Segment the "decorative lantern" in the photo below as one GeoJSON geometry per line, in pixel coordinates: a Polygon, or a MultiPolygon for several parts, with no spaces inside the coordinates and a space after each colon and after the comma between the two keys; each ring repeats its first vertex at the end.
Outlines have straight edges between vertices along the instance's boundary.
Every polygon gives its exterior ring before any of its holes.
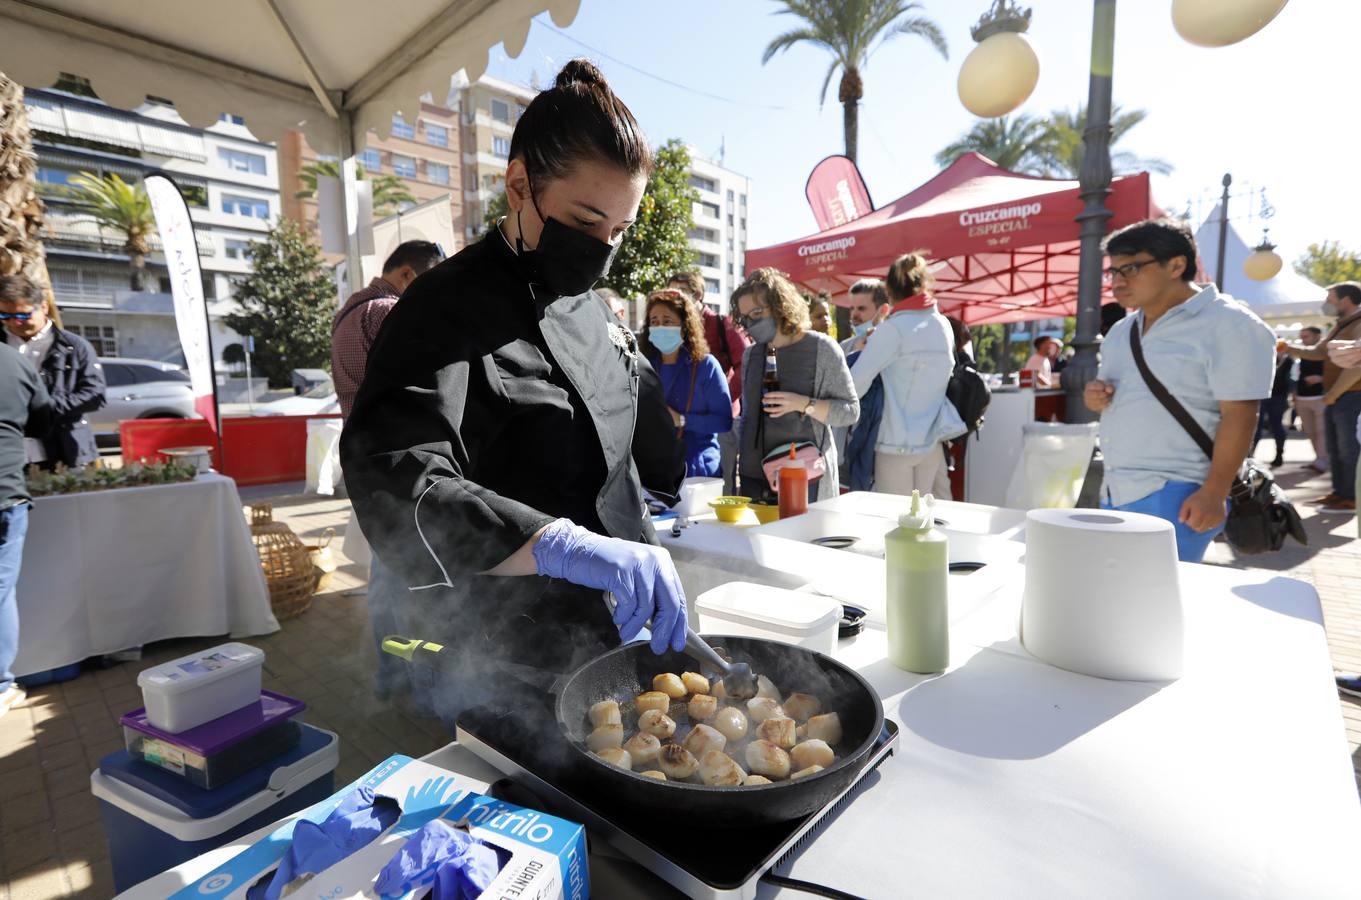
{"type": "Polygon", "coordinates": [[[993,8],[984,14],[970,33],[978,44],[965,59],[961,67],[957,84],[958,93],[964,106],[980,118],[996,118],[1012,112],[1028,99],[1037,84],[1039,75],[1039,60],[1033,48],[1023,34],[1029,27],[1031,10],[1018,8],[1012,0],[994,0],[993,8]]]}
{"type": "Polygon", "coordinates": [[[1246,276],[1255,281],[1266,281],[1276,276],[1281,270],[1283,266],[1283,261],[1279,254],[1275,253],[1275,245],[1268,241],[1268,229],[1264,229],[1263,241],[1254,248],[1254,252],[1245,260],[1243,269],[1246,276]]]}
{"type": "Polygon", "coordinates": [[[1175,29],[1188,43],[1204,47],[1221,47],[1238,43],[1257,33],[1275,18],[1287,4],[1288,0],[1173,0],[1172,16],[1175,29]]]}

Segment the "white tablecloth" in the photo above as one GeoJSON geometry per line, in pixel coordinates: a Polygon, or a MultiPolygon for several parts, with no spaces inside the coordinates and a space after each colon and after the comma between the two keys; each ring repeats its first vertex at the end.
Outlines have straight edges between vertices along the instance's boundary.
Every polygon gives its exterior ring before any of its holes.
{"type": "MultiPolygon", "coordinates": [[[[866,779],[864,789],[780,872],[866,897],[1032,898],[1353,898],[1361,895],[1361,877],[1354,862],[1361,839],[1361,811],[1332,680],[1317,594],[1309,585],[1267,573],[1185,565],[1181,570],[1187,605],[1187,675],[1169,686],[1109,681],[1057,670],[1029,656],[1014,638],[1022,573],[1017,568],[1014,586],[952,605],[952,669],[931,679],[900,671],[887,662],[885,634],[874,629],[841,644],[837,655],[865,675],[884,699],[886,713],[903,727],[899,753],[866,779]]],[[[593,888],[598,896],[664,898],[678,895],[641,868],[611,859],[598,845],[592,855],[593,888]]],[[[250,842],[249,838],[159,876],[133,895],[148,898],[189,882],[250,842]]],[[[428,759],[473,778],[491,780],[491,772],[467,751],[451,744],[428,759]]],[[[763,888],[760,896],[805,896],[763,888]]]]}
{"type": "Polygon", "coordinates": [[[269,605],[266,583],[233,480],[209,473],[192,482],[38,498],[31,511],[17,596],[21,639],[14,672],[28,675],[166,638],[231,634],[234,638],[272,633],[280,628],[269,605]]]}

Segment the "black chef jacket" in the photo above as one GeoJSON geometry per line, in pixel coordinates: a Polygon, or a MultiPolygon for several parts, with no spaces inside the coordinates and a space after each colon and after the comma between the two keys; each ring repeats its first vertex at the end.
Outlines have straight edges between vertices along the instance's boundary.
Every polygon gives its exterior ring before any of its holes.
{"type": "Polygon", "coordinates": [[[496,578],[477,574],[502,562],[554,518],[566,518],[605,536],[656,543],[641,497],[641,483],[658,493],[675,494],[686,468],[658,378],[603,301],[593,293],[560,298],[529,280],[500,231],[492,233],[416,279],[386,319],[369,355],[367,372],[342,436],[340,457],[361,528],[380,558],[409,588],[397,617],[414,637],[445,643],[459,668],[444,680],[436,705],[447,719],[469,705],[504,700],[510,681],[547,687],[553,679],[619,642],[599,591],[535,576],[496,578]]]}

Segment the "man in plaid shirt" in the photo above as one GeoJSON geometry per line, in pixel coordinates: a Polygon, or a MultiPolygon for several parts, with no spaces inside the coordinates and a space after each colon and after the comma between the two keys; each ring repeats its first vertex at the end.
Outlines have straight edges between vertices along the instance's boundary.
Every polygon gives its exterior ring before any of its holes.
{"type": "Polygon", "coordinates": [[[445,256],[437,244],[427,241],[410,241],[400,244],[386,260],[381,277],[374,278],[368,286],[354,293],[338,311],[333,322],[332,339],[332,375],[343,418],[348,418],[356,395],[363,380],[369,351],[387,315],[405,290],[416,277],[441,262],[445,256]]]}

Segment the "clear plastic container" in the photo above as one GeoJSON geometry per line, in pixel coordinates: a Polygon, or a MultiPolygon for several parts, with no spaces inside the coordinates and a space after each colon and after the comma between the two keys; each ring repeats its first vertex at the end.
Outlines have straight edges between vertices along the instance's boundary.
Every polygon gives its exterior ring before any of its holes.
{"type": "Polygon", "coordinates": [[[157,729],[174,734],[190,729],[259,701],[262,683],[263,650],[240,643],[228,643],[142,671],[138,676],[149,723],[157,729]]]}
{"type": "Polygon", "coordinates": [[[836,647],[842,605],[839,600],[821,595],[744,582],[730,582],[699,595],[696,603],[701,633],[755,637],[803,647],[831,655],[836,647]]]}

